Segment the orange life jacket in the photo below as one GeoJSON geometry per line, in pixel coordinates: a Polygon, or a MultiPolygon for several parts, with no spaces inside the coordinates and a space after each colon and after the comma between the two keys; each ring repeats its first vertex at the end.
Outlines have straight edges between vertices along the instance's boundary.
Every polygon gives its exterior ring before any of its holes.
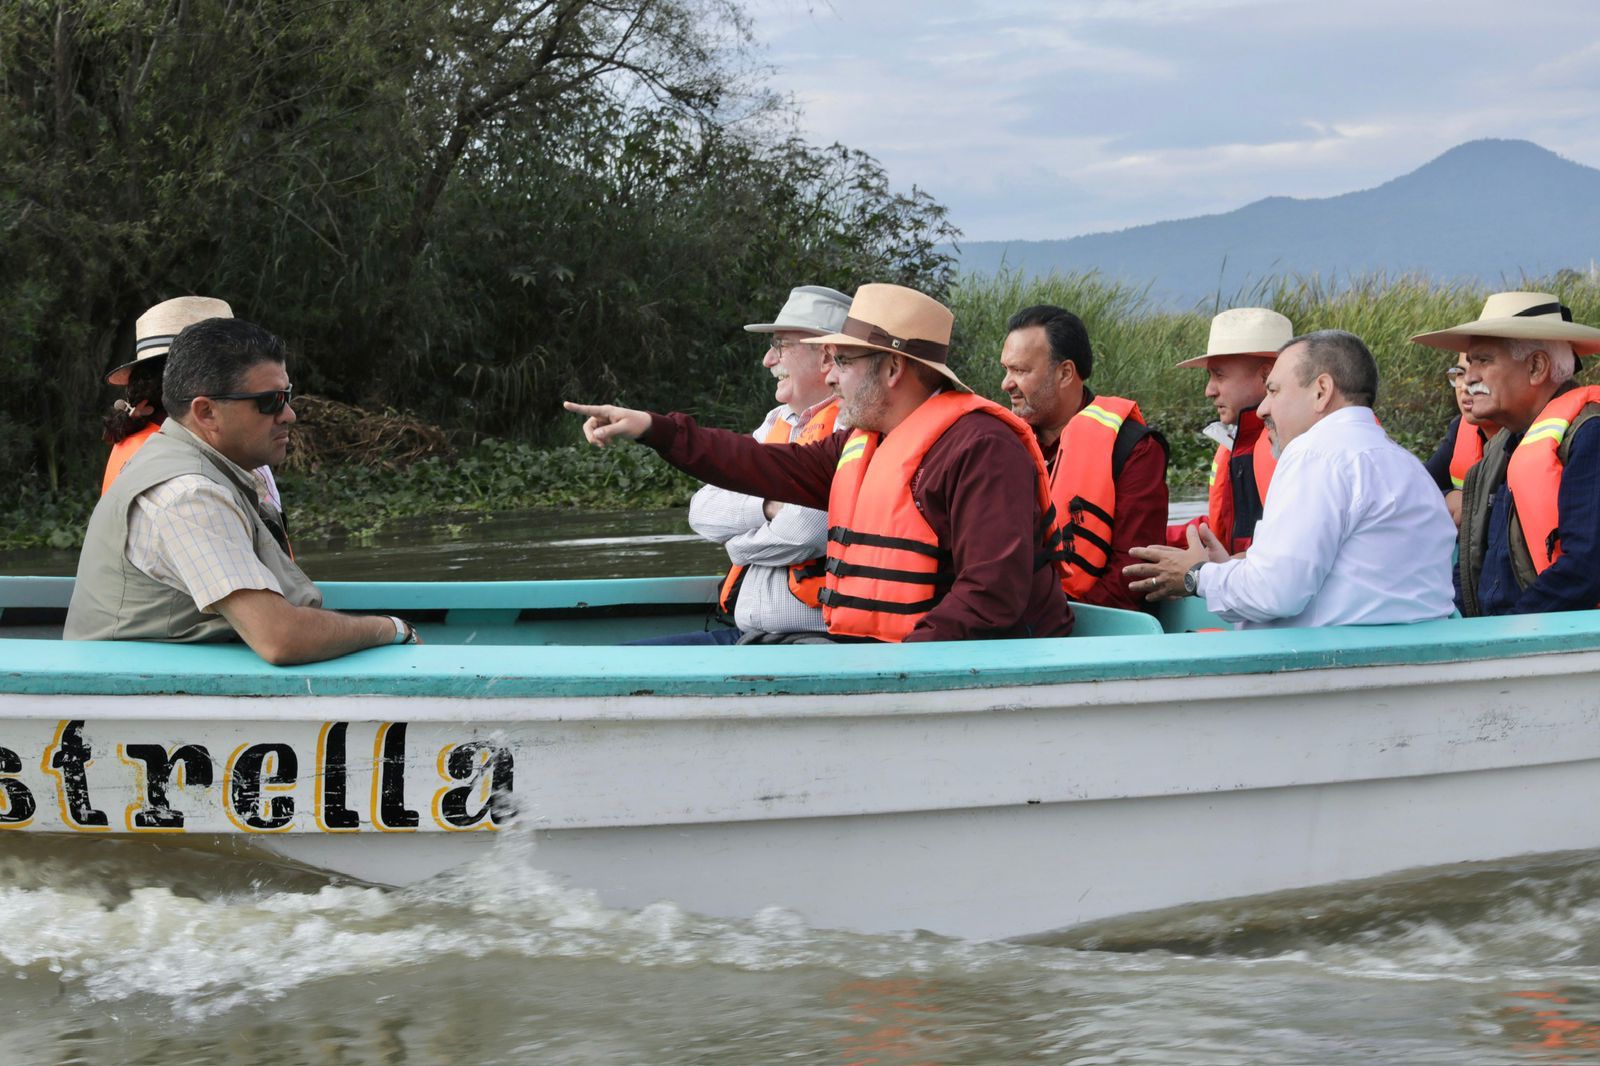
{"type": "Polygon", "coordinates": [[[1483,427],[1470,425],[1463,419],[1458,423],[1455,442],[1449,466],[1449,474],[1453,490],[1462,490],[1467,471],[1482,458],[1486,439],[1498,431],[1497,427],[1483,427]]]}
{"type": "Polygon", "coordinates": [[[1213,458],[1208,481],[1208,522],[1213,532],[1230,554],[1246,551],[1252,541],[1255,523],[1259,521],[1276,464],[1265,427],[1253,408],[1240,413],[1233,448],[1219,444],[1213,458]],[[1236,480],[1233,474],[1233,459],[1247,456],[1252,460],[1248,466],[1241,465],[1242,477],[1236,480]],[[1248,527],[1249,533],[1238,535],[1235,530],[1248,527]]]}
{"type": "MultiPolygon", "coordinates": [[[[814,608],[820,606],[820,595],[824,585],[826,557],[820,556],[788,567],[788,584],[791,592],[802,604],[814,608]]],[[[808,444],[826,438],[834,432],[839,410],[839,402],[836,397],[818,408],[801,428],[798,436],[792,439],[795,444],[808,444]]],[[[731,619],[747,568],[744,564],[735,564],[729,569],[720,587],[718,601],[719,610],[731,619]]],[[[764,438],[764,444],[791,443],[791,425],[782,418],[776,418],[764,438]]]]}
{"type": "Polygon", "coordinates": [[[1145,423],[1137,403],[1115,396],[1097,396],[1068,422],[1063,429],[1050,482],[1051,499],[1062,531],[1067,567],[1062,585],[1069,599],[1082,601],[1109,570],[1116,509],[1115,471],[1113,457],[1119,435],[1130,417],[1138,427],[1145,423]]]}
{"type": "Polygon", "coordinates": [[[129,459],[159,430],[159,423],[148,425],[113,445],[107,463],[103,478],[101,491],[103,496],[129,459]]]}
{"type": "Polygon", "coordinates": [[[1521,529],[1536,572],[1543,573],[1560,555],[1558,496],[1563,470],[1560,448],[1575,421],[1586,406],[1600,403],[1600,385],[1572,389],[1554,398],[1541,411],[1513,452],[1508,464],[1506,478],[1521,529]]]}
{"type": "Polygon", "coordinates": [[[947,391],[928,399],[887,436],[858,429],[850,435],[840,455],[830,490],[827,577],[821,600],[829,633],[898,642],[909,635],[919,620],[942,600],[954,578],[950,547],[940,542],[915,503],[910,485],[928,450],[960,417],[978,411],[1002,421],[1028,450],[1037,471],[1035,503],[1041,516],[1037,565],[1062,568],[1057,554],[1061,533],[1051,518],[1050,490],[1043,459],[1031,427],[1002,407],[970,393],[947,391]]]}

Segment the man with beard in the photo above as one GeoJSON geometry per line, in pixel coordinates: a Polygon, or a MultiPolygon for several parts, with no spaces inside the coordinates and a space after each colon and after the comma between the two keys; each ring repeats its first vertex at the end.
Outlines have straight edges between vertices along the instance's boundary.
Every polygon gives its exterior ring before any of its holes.
{"type": "Polygon", "coordinates": [[[1411,338],[1415,342],[1465,354],[1465,388],[1471,399],[1473,416],[1502,427],[1464,477],[1459,538],[1458,605],[1467,617],[1590,609],[1600,605],[1600,416],[1600,387],[1575,384],[1579,356],[1600,353],[1600,329],[1573,323],[1570,310],[1549,293],[1506,292],[1489,295],[1478,320],[1411,338]]]}
{"type": "MultiPolygon", "coordinates": [[[[690,501],[689,523],[696,533],[724,547],[732,564],[718,592],[719,615],[733,626],[713,622],[704,630],[635,641],[645,645],[736,644],[745,634],[825,632],[819,597],[823,587],[828,524],[826,512],[704,485],[690,501]]],[[[832,435],[836,427],[838,402],[827,383],[827,363],[821,347],[801,344],[802,339],[833,333],[843,325],[851,300],[846,294],[819,285],[794,287],[774,322],[745,325],[746,332],[771,335],[762,363],[776,379],[774,397],[778,402],[752,436],[765,443],[806,443],[832,435]]]]}
{"type": "Polygon", "coordinates": [[[722,487],[800,506],[828,508],[829,527],[827,575],[821,601],[830,639],[850,641],[924,641],[1068,635],[1073,616],[1062,591],[1058,533],[1049,521],[1049,484],[1032,430],[1008,411],[972,394],[948,365],[953,316],[947,307],[913,289],[872,283],[861,287],[839,332],[801,342],[822,347],[831,364],[827,380],[841,400],[840,421],[853,427],[811,444],[764,444],[740,434],[698,427],[690,417],[567,402],[566,408],[585,417],[584,436],[598,447],[618,438],[640,439],[680,469],[722,487]]]}
{"type": "Polygon", "coordinates": [[[1097,396],[1087,385],[1094,358],[1084,324],[1075,314],[1056,306],[1038,305],[1014,313],[999,359],[1005,372],[1002,383],[1014,414],[1032,427],[1050,473],[1052,498],[1067,554],[1066,592],[1070,600],[1137,611],[1145,604],[1127,588],[1123,575],[1132,547],[1164,541],[1168,507],[1166,442],[1146,425],[1136,402],[1116,396],[1097,396]]]}

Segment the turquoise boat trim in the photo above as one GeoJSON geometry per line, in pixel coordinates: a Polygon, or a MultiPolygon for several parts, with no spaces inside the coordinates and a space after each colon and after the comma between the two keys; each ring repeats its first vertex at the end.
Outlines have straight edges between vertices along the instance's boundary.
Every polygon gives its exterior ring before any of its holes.
{"type": "Polygon", "coordinates": [[[283,668],[266,665],[246,647],[0,639],[0,694],[55,695],[185,694],[238,697],[367,695],[442,698],[582,698],[640,695],[670,696],[837,695],[990,689],[1084,682],[1472,661],[1600,650],[1600,610],[1560,614],[1441,621],[1399,626],[1097,637],[888,646],[702,647],[520,647],[469,645],[377,648],[330,662],[283,668]]]}

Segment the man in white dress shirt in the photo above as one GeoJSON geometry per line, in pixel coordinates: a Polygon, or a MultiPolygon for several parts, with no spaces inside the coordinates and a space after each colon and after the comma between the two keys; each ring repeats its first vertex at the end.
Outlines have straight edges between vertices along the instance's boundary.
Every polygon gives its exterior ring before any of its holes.
{"type": "MultiPolygon", "coordinates": [[[[719,590],[718,605],[722,622],[713,621],[700,631],[641,640],[633,643],[730,645],[763,633],[827,632],[817,596],[823,584],[828,525],[826,511],[775,502],[705,484],[690,502],[689,523],[694,532],[725,547],[731,566],[719,590]]],[[[753,434],[759,440],[779,443],[804,442],[830,435],[836,427],[838,403],[826,381],[829,364],[820,346],[800,344],[799,340],[837,332],[843,326],[852,298],[825,286],[794,287],[774,322],[745,325],[746,331],[772,337],[762,362],[776,380],[774,397],[778,402],[753,434]]]]}
{"type": "Polygon", "coordinates": [[[1248,556],[1232,560],[1208,530],[1190,529],[1188,548],[1151,547],[1133,550],[1145,562],[1126,568],[1132,589],[1151,600],[1202,595],[1209,610],[1242,629],[1411,622],[1448,617],[1454,611],[1451,561],[1455,526],[1430,476],[1416,458],[1388,438],[1371,411],[1378,385],[1377,363],[1358,337],[1343,331],[1325,330],[1294,338],[1283,347],[1267,381],[1267,396],[1258,409],[1279,456],[1271,491],[1248,556]]]}

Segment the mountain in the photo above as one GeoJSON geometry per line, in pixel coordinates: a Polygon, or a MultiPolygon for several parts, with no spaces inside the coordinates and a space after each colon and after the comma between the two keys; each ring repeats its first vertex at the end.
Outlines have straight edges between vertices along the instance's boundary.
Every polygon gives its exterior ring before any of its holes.
{"type": "Polygon", "coordinates": [[[1442,280],[1477,279],[1492,285],[1550,274],[1564,268],[1587,269],[1600,255],[1600,170],[1575,163],[1528,141],[1485,139],[1459,145],[1412,172],[1377,187],[1323,199],[1266,198],[1227,213],[1152,224],[1063,240],[970,242],[959,249],[962,272],[991,274],[1003,265],[1030,274],[1095,270],[1109,277],[1151,287],[1153,297],[1165,305],[1184,306],[1238,293],[1265,278],[1288,273],[1316,274],[1333,283],[1357,274],[1425,274],[1442,280]]]}

